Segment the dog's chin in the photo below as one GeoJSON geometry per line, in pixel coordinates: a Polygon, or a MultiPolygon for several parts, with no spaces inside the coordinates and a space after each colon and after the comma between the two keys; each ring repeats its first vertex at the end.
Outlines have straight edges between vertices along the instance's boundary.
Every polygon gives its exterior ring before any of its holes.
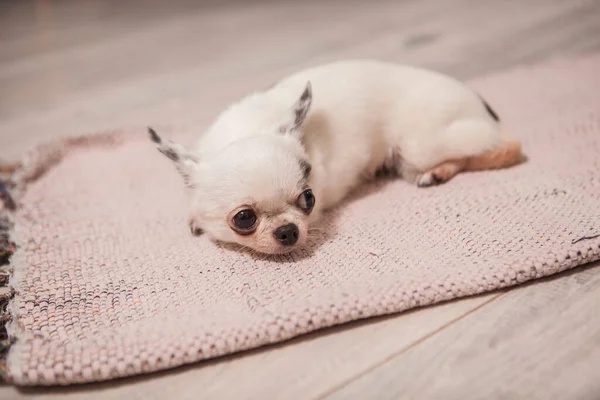
{"type": "Polygon", "coordinates": [[[280,255],[289,253],[293,251],[299,247],[298,243],[297,245],[289,246],[283,246],[263,247],[257,248],[250,246],[255,252],[266,255],[280,255]]]}
{"type": "Polygon", "coordinates": [[[247,244],[243,247],[245,247],[252,250],[253,252],[265,255],[281,255],[290,253],[300,248],[305,244],[305,240],[300,240],[293,245],[286,246],[275,243],[270,244],[266,245],[260,245],[254,246],[251,244],[247,244]]]}
{"type": "Polygon", "coordinates": [[[229,242],[217,240],[220,246],[224,248],[232,251],[247,252],[260,254],[265,255],[281,255],[290,253],[302,246],[301,242],[291,246],[254,246],[247,244],[243,244],[235,242],[229,242]]]}
{"type": "Polygon", "coordinates": [[[272,255],[276,255],[287,254],[292,252],[301,246],[297,245],[293,245],[295,246],[291,246],[281,247],[269,253],[265,253],[265,254],[272,255]]]}

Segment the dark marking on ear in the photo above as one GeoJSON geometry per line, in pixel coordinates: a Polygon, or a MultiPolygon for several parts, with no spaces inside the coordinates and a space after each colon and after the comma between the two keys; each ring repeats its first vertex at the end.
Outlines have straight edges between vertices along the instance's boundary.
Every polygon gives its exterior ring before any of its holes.
{"type": "Polygon", "coordinates": [[[312,99],[312,89],[310,81],[308,81],[304,90],[294,110],[295,114],[295,117],[293,129],[298,129],[303,123],[310,108],[311,103],[312,99]]]}
{"type": "Polygon", "coordinates": [[[148,127],[148,132],[150,139],[154,142],[158,144],[162,144],[162,140],[155,130],[154,130],[150,127],[148,127]]]}
{"type": "Polygon", "coordinates": [[[164,140],[158,135],[154,129],[148,127],[148,134],[151,141],[157,144],[157,150],[165,156],[174,162],[176,168],[182,177],[187,188],[194,188],[195,186],[191,179],[190,173],[193,171],[193,164],[197,164],[199,161],[197,156],[187,150],[181,145],[168,140],[164,140]]]}
{"type": "Polygon", "coordinates": [[[300,99],[302,102],[306,102],[311,96],[312,94],[312,90],[310,81],[308,81],[305,89],[300,98],[300,99]]]}
{"type": "Polygon", "coordinates": [[[299,163],[303,173],[303,179],[306,180],[309,178],[312,168],[311,164],[308,161],[304,160],[300,160],[299,163]]]}
{"type": "Polygon", "coordinates": [[[189,175],[184,171],[180,168],[178,168],[178,170],[180,174],[183,179],[185,185],[188,189],[192,189],[196,187],[195,185],[191,183],[191,179],[189,175]]]}
{"type": "Polygon", "coordinates": [[[305,113],[303,109],[296,109],[295,112],[295,118],[294,125],[294,129],[296,129],[300,127],[304,119],[305,113]]]}
{"type": "Polygon", "coordinates": [[[499,116],[497,114],[483,98],[480,94],[479,96],[489,115],[497,122],[501,121],[500,120],[499,116]]]}
{"type": "Polygon", "coordinates": [[[161,137],[157,134],[155,130],[149,127],[148,128],[148,133],[150,140],[159,145],[158,150],[167,157],[173,161],[179,161],[179,155],[171,148],[164,145],[161,137]]]}
{"type": "Polygon", "coordinates": [[[179,156],[173,149],[169,148],[159,148],[158,150],[167,157],[173,161],[179,161],[179,156]]]}

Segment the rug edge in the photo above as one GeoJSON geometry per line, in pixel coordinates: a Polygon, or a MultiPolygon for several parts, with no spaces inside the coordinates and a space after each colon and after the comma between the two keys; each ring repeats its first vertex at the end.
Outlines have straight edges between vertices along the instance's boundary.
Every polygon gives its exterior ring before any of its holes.
{"type": "Polygon", "coordinates": [[[6,293],[0,295],[0,380],[12,384],[18,384],[21,380],[18,357],[12,356],[17,353],[11,350],[18,348],[21,337],[24,333],[18,322],[20,296],[19,291],[22,269],[21,253],[19,249],[23,244],[18,229],[14,221],[14,215],[17,211],[22,197],[28,185],[43,176],[63,159],[68,153],[79,148],[94,146],[114,146],[122,143],[124,138],[123,132],[111,130],[95,133],[63,137],[43,142],[24,155],[19,161],[10,163],[0,162],[0,287],[7,288],[6,293]]]}

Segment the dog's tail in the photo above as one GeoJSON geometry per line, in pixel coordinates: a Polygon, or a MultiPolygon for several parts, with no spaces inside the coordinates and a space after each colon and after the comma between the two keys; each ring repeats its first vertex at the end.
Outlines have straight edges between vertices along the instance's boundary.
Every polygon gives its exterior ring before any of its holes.
{"type": "Polygon", "coordinates": [[[520,142],[512,138],[505,138],[500,146],[496,147],[481,154],[467,158],[465,170],[478,171],[476,170],[497,169],[510,167],[522,162],[525,158],[523,154],[520,142]]]}

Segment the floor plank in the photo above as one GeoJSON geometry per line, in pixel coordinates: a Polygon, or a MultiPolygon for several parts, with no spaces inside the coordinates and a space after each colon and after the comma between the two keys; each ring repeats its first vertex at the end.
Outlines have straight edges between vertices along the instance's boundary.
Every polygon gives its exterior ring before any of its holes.
{"type": "Polygon", "coordinates": [[[597,399],[600,395],[600,383],[597,372],[600,367],[600,314],[597,309],[600,302],[600,262],[594,266],[581,269],[544,281],[506,292],[498,298],[417,345],[383,363],[379,367],[364,373],[342,388],[334,389],[328,399],[368,398],[377,399],[466,399],[597,399]]]}
{"type": "MultiPolygon", "coordinates": [[[[197,122],[202,128],[228,102],[253,89],[260,88],[301,67],[341,58],[371,57],[424,66],[465,78],[478,74],[558,55],[566,55],[600,48],[597,19],[600,8],[597,2],[581,0],[563,1],[530,0],[525,2],[510,0],[505,2],[464,0],[440,2],[434,0],[412,1],[379,0],[368,5],[357,0],[322,2],[311,0],[307,2],[243,2],[234,7],[203,8],[174,0],[180,6],[166,13],[162,7],[144,8],[143,17],[135,17],[136,5],[94,12],[71,3],[69,24],[60,17],[62,9],[54,10],[46,1],[35,14],[17,13],[24,19],[18,23],[8,14],[0,13],[2,57],[0,64],[0,138],[3,158],[15,158],[35,143],[54,136],[160,122],[197,122]]],[[[103,10],[100,0],[84,2],[103,10]]]]}

